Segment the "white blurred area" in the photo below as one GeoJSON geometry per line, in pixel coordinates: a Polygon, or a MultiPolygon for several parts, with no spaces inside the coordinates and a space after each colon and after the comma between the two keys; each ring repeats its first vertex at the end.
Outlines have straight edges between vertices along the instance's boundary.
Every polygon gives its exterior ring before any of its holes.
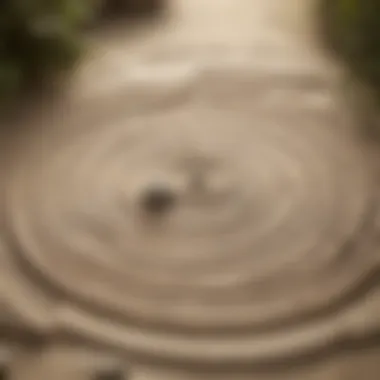
{"type": "MultiPolygon", "coordinates": [[[[113,92],[124,85],[130,75],[129,68],[145,56],[159,56],[169,62],[171,53],[193,64],[196,60],[207,60],[210,56],[215,60],[219,56],[232,57],[242,55],[249,49],[264,51],[266,56],[275,55],[279,49],[296,50],[320,57],[320,51],[314,41],[314,0],[166,0],[167,10],[162,17],[145,21],[122,20],[105,29],[98,30],[89,36],[92,43],[87,64],[82,65],[73,82],[73,93],[75,97],[90,97],[113,92]]],[[[257,59],[263,54],[258,53],[257,59]]]]}
{"type": "Polygon", "coordinates": [[[259,38],[266,38],[279,33],[287,37],[301,39],[309,37],[312,32],[313,17],[312,16],[315,0],[223,0],[167,0],[168,17],[158,22],[146,23],[139,31],[131,36],[129,28],[123,33],[123,23],[120,23],[116,35],[112,33],[111,37],[120,37],[119,43],[125,37],[133,44],[133,39],[139,42],[143,41],[148,44],[156,42],[169,42],[206,44],[211,43],[248,43],[259,38]]]}
{"type": "Polygon", "coordinates": [[[289,0],[285,1],[273,0],[194,0],[190,1],[184,0],[175,0],[171,2],[173,10],[172,33],[172,38],[181,38],[185,41],[193,41],[199,43],[215,42],[248,43],[253,39],[269,37],[277,33],[286,34],[292,37],[304,37],[310,33],[310,11],[313,0],[289,0]]]}

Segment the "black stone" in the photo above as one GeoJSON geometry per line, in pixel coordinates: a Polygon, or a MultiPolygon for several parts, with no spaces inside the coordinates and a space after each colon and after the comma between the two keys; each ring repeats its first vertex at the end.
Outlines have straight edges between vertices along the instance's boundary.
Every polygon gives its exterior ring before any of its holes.
{"type": "Polygon", "coordinates": [[[162,214],[168,211],[173,207],[176,200],[176,197],[174,193],[171,189],[165,187],[157,186],[155,187],[153,186],[146,191],[143,195],[142,200],[142,206],[145,211],[151,214],[157,215],[162,214]]]}
{"type": "Polygon", "coordinates": [[[94,380],[128,380],[128,376],[127,378],[124,373],[121,369],[109,369],[105,370],[101,370],[96,373],[93,379],[94,380]]]}

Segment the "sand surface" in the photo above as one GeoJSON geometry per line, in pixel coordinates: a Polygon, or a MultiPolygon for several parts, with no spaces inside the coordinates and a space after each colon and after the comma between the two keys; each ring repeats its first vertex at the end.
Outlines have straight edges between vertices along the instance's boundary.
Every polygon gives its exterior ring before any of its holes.
{"type": "Polygon", "coordinates": [[[0,287],[3,297],[0,324],[5,330],[0,347],[0,359],[11,380],[63,379],[204,380],[337,380],[377,380],[380,372],[378,342],[380,304],[378,280],[379,274],[377,165],[367,144],[353,132],[352,119],[339,94],[339,69],[322,53],[315,38],[312,14],[313,0],[172,0],[166,17],[161,20],[100,31],[90,37],[91,48],[85,61],[79,66],[63,98],[41,104],[39,111],[27,116],[28,131],[3,138],[1,203],[3,207],[0,287]],[[142,196],[158,183],[173,200],[159,217],[143,207],[142,196]]]}

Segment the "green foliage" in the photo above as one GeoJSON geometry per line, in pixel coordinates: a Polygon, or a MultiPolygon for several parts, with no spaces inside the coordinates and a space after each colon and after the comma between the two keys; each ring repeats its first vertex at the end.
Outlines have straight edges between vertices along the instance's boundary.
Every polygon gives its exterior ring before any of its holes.
{"type": "Polygon", "coordinates": [[[75,61],[81,51],[81,26],[89,16],[93,8],[90,3],[93,0],[0,0],[0,96],[8,96],[16,93],[22,88],[45,78],[56,72],[69,68],[75,61]]]}
{"type": "Polygon", "coordinates": [[[366,84],[370,85],[371,89],[378,93],[380,101],[380,0],[322,0],[322,23],[323,27],[322,32],[325,38],[327,44],[347,65],[354,75],[366,84]]]}

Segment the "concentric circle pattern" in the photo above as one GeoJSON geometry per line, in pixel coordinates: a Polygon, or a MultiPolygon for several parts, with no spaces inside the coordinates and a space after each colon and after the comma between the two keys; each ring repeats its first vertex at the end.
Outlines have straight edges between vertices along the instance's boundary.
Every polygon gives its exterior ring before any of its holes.
{"type": "Polygon", "coordinates": [[[259,75],[249,78],[251,84],[240,91],[225,84],[233,92],[233,101],[228,102],[228,92],[221,81],[200,76],[181,103],[145,112],[117,115],[107,123],[96,123],[58,133],[55,128],[30,147],[17,167],[8,188],[10,225],[17,249],[18,264],[28,277],[56,297],[52,324],[60,331],[77,334],[142,355],[200,363],[258,361],[295,355],[338,339],[349,329],[355,293],[377,264],[379,254],[368,248],[373,210],[373,191],[371,171],[364,153],[331,114],[331,109],[321,102],[321,90],[328,91],[317,81],[306,86],[307,78],[294,76],[288,82],[278,77],[274,82],[259,75]],[[153,216],[143,207],[142,196],[158,185],[172,194],[174,202],[163,212],[153,216]]]}

